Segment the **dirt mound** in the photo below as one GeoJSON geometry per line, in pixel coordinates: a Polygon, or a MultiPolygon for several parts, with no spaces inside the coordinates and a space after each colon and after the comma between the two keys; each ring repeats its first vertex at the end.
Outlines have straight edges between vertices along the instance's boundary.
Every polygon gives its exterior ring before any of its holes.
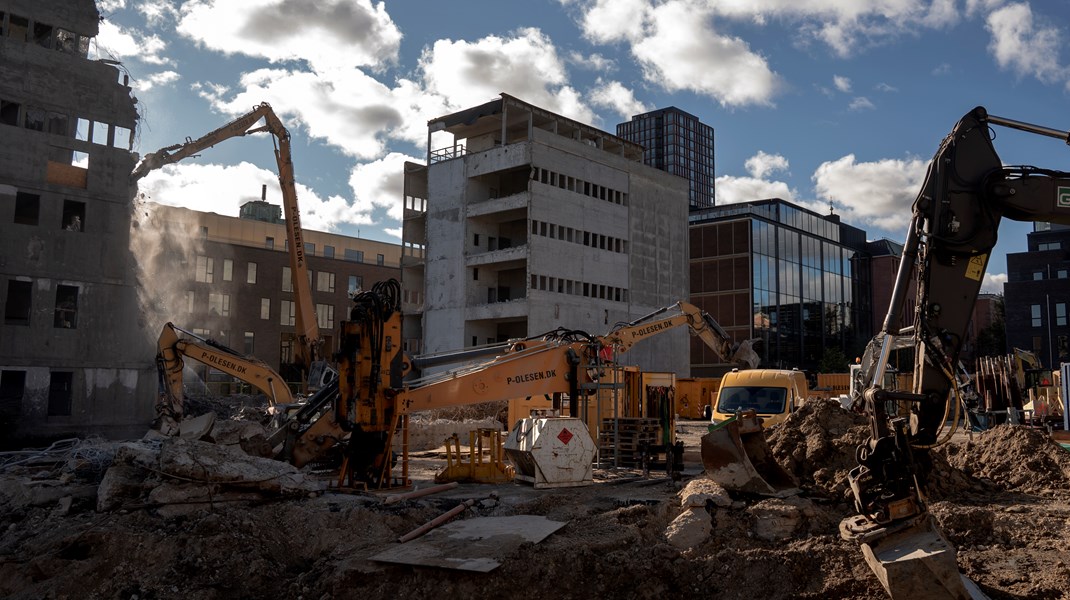
{"type": "Polygon", "coordinates": [[[865,418],[842,408],[838,400],[826,399],[810,399],[783,423],[768,430],[767,440],[778,463],[797,478],[804,488],[834,499],[842,499],[848,487],[847,473],[858,464],[855,457],[857,447],[868,438],[868,429],[865,418]]]}
{"type": "Polygon", "coordinates": [[[944,452],[950,465],[971,476],[991,481],[1002,489],[1031,493],[1054,489],[1065,490],[1070,488],[1070,454],[1064,450],[1043,431],[1020,426],[1001,425],[981,433],[974,439],[963,444],[948,446],[944,452]]]}

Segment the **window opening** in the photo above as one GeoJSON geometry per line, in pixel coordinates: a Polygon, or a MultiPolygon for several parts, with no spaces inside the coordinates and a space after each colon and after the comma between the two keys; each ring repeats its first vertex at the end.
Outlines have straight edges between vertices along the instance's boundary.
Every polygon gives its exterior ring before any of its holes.
{"type": "Polygon", "coordinates": [[[33,225],[36,226],[39,220],[40,202],[40,196],[36,194],[31,194],[23,192],[17,192],[16,196],[14,217],[13,221],[17,224],[33,225]]]}
{"type": "Polygon", "coordinates": [[[61,285],[57,285],[56,300],[54,315],[54,327],[59,328],[72,329],[77,328],[77,316],[78,294],[79,290],[78,286],[61,285]]]}
{"type": "Polygon", "coordinates": [[[31,281],[9,280],[5,308],[5,324],[14,325],[29,325],[31,316],[32,286],[31,281]]]}
{"type": "Polygon", "coordinates": [[[73,382],[73,372],[51,372],[50,377],[48,404],[48,416],[67,416],[71,415],[73,382]]]}

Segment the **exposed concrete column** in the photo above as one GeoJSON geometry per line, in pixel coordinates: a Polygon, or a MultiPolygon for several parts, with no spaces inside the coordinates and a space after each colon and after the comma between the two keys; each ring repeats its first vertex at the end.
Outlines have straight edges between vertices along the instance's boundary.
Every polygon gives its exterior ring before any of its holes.
{"type": "Polygon", "coordinates": [[[506,145],[507,139],[506,140],[508,117],[509,103],[503,99],[502,106],[501,135],[501,137],[499,145],[502,146],[506,145]]]}

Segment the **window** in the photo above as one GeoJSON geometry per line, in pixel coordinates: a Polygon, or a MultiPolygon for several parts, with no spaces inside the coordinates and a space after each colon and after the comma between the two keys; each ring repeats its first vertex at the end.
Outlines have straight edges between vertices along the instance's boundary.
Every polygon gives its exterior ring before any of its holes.
{"type": "Polygon", "coordinates": [[[78,232],[83,231],[85,224],[85,203],[83,202],[68,200],[64,200],[62,220],[62,227],[64,230],[78,232]]]}
{"type": "Polygon", "coordinates": [[[327,329],[333,329],[334,325],[334,306],[329,304],[316,304],[316,313],[317,323],[320,328],[327,329]]]}
{"type": "Polygon", "coordinates": [[[212,258],[198,255],[196,258],[196,268],[195,281],[206,283],[214,283],[214,261],[212,258]]]}
{"type": "Polygon", "coordinates": [[[473,280],[478,280],[479,278],[479,269],[477,268],[473,268],[473,280]]]}
{"type": "Polygon", "coordinates": [[[323,256],[327,258],[334,258],[335,254],[335,247],[328,245],[324,245],[323,252],[323,256]]]}
{"type": "Polygon", "coordinates": [[[45,131],[45,123],[46,111],[39,108],[27,106],[24,112],[24,127],[27,129],[37,131],[45,131]]]}
{"type": "Polygon", "coordinates": [[[21,107],[22,106],[18,103],[2,100],[0,100],[0,124],[14,126],[18,126],[18,119],[21,107]]]}
{"type": "Polygon", "coordinates": [[[315,256],[315,244],[307,241],[304,245],[304,251],[307,256],[315,256]]]}
{"type": "Polygon", "coordinates": [[[1037,271],[1032,273],[1032,279],[1035,281],[1039,280],[1043,280],[1043,272],[1041,271],[1037,271]]]}
{"type": "Polygon", "coordinates": [[[32,285],[31,281],[9,280],[5,306],[5,324],[14,325],[30,325],[32,293],[32,285]]]}
{"type": "Polygon", "coordinates": [[[1057,250],[1061,249],[1061,242],[1053,242],[1051,243],[1044,243],[1038,244],[1038,250],[1040,251],[1053,250],[1057,250]]]}
{"type": "Polygon", "coordinates": [[[255,354],[254,349],[254,332],[248,331],[244,331],[244,343],[243,350],[246,355],[251,355],[255,354]]]}
{"type": "Polygon", "coordinates": [[[260,319],[266,320],[270,318],[270,298],[261,298],[261,302],[260,319]]]}
{"type": "Polygon", "coordinates": [[[1059,269],[1056,271],[1056,275],[1058,279],[1066,279],[1068,276],[1068,270],[1066,269],[1059,269]]]}
{"type": "Polygon", "coordinates": [[[350,275],[348,278],[348,289],[347,291],[350,296],[352,296],[362,289],[362,276],[350,275]]]}
{"type": "Polygon", "coordinates": [[[20,17],[13,14],[9,16],[8,36],[13,39],[22,42],[28,41],[29,20],[24,17],[20,17]]]}
{"type": "Polygon", "coordinates": [[[37,225],[39,220],[40,202],[40,196],[36,194],[31,194],[17,191],[16,195],[14,219],[15,224],[37,225]]]}
{"type": "Polygon", "coordinates": [[[478,248],[479,247],[480,239],[480,234],[476,233],[474,234],[473,235],[473,245],[478,248]]]}
{"type": "Polygon", "coordinates": [[[253,262],[247,262],[247,284],[255,284],[257,279],[257,263],[253,262]]]}
{"type": "Polygon", "coordinates": [[[72,404],[73,372],[51,372],[50,377],[48,404],[48,416],[70,416],[72,404]]]}
{"type": "Polygon", "coordinates": [[[72,32],[59,28],[55,28],[56,38],[55,49],[69,54],[78,55],[81,45],[79,42],[78,35],[72,32]]]}
{"type": "Polygon", "coordinates": [[[199,234],[201,239],[207,239],[208,237],[208,227],[206,226],[200,226],[199,229],[199,234]]]}
{"type": "Polygon", "coordinates": [[[186,293],[186,312],[191,314],[194,312],[195,304],[195,292],[189,289],[186,293]]]}
{"type": "Polygon", "coordinates": [[[209,314],[227,317],[225,316],[230,316],[230,294],[209,293],[209,314]]]}
{"type": "Polygon", "coordinates": [[[377,265],[382,266],[385,264],[385,256],[382,254],[377,254],[376,263],[377,265]]]}
{"type": "Polygon", "coordinates": [[[1067,303],[1055,303],[1055,317],[1057,326],[1067,326],[1067,303]]]}
{"type": "Polygon", "coordinates": [[[18,416],[21,412],[22,401],[25,391],[25,378],[26,372],[21,370],[3,370],[0,374],[0,413],[12,416],[18,416]]]}
{"type": "Polygon", "coordinates": [[[77,305],[79,288],[76,286],[62,285],[58,285],[56,293],[56,301],[54,313],[54,327],[58,328],[73,329],[77,327],[77,305]]]}
{"type": "Polygon", "coordinates": [[[335,273],[320,271],[316,273],[316,287],[317,291],[328,292],[335,292],[335,273]]]}
{"type": "Polygon", "coordinates": [[[362,263],[364,259],[363,255],[363,251],[346,248],[344,252],[344,259],[348,261],[356,262],[360,262],[362,263]]]}
{"type": "Polygon", "coordinates": [[[1030,306],[1031,314],[1031,327],[1042,327],[1041,310],[1041,306],[1038,304],[1034,304],[1030,306]]]}
{"type": "Polygon", "coordinates": [[[265,238],[265,248],[269,249],[273,249],[274,247],[274,238],[269,236],[265,238]]]}
{"type": "Polygon", "coordinates": [[[223,259],[223,269],[222,280],[226,282],[232,281],[233,277],[233,260],[229,259],[223,259]]]}
{"type": "Polygon", "coordinates": [[[282,267],[282,291],[287,292],[292,292],[293,288],[292,273],[290,267],[282,267]]]}
{"type": "Polygon", "coordinates": [[[280,325],[288,325],[292,326],[295,325],[295,304],[293,301],[283,300],[281,301],[280,320],[280,325]]]}

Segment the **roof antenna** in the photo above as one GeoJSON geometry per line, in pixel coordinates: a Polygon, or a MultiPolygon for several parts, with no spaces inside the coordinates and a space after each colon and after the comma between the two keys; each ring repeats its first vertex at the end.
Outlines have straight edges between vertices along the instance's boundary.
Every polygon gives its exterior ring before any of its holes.
{"type": "Polygon", "coordinates": [[[829,206],[829,215],[833,215],[834,213],[834,205],[832,201],[830,199],[829,206]]]}

